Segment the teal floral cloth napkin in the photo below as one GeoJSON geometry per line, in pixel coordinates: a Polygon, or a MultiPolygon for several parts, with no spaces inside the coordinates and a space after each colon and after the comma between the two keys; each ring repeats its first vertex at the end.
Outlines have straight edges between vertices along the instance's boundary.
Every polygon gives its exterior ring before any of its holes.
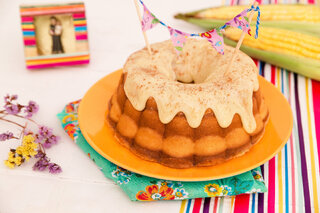
{"type": "Polygon", "coordinates": [[[63,128],[70,137],[96,164],[106,177],[116,182],[132,201],[147,201],[170,200],[178,200],[204,197],[227,196],[232,196],[245,193],[249,193],[266,192],[267,190],[259,167],[239,175],[218,180],[195,182],[183,182],[163,180],[140,175],[136,173],[131,172],[116,165],[104,158],[93,149],[87,142],[82,134],[78,124],[78,108],[80,101],[76,101],[70,103],[64,108],[62,112],[57,115],[61,123],[63,128]]]}

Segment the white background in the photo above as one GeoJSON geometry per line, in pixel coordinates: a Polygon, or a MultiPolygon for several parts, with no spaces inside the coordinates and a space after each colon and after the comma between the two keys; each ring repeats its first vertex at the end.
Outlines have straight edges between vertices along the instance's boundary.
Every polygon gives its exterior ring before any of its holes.
{"type": "MultiPolygon", "coordinates": [[[[32,99],[40,104],[40,110],[35,118],[38,122],[53,128],[56,133],[61,137],[61,142],[46,152],[51,159],[62,166],[63,173],[56,175],[51,175],[45,172],[34,172],[31,167],[34,161],[13,170],[6,168],[2,162],[6,159],[10,147],[14,148],[18,146],[20,142],[14,141],[0,142],[0,213],[18,213],[25,212],[40,213],[53,212],[57,213],[88,212],[178,212],[180,207],[179,201],[141,203],[143,202],[131,202],[116,184],[105,178],[96,166],[68,137],[62,129],[56,115],[67,103],[81,98],[90,87],[94,83],[104,76],[122,67],[127,57],[133,52],[143,47],[144,43],[133,0],[95,0],[85,1],[88,27],[91,61],[89,66],[70,67],[30,71],[25,68],[23,45],[19,11],[19,4],[50,3],[64,3],[63,1],[47,0],[36,1],[24,0],[0,0],[0,97],[6,94],[18,94],[22,102],[32,99]]],[[[144,0],[148,7],[158,18],[175,28],[188,32],[199,32],[203,30],[185,22],[173,19],[173,15],[179,12],[187,12],[221,4],[220,0],[160,0],[144,0]]],[[[169,39],[169,32],[160,25],[147,33],[151,42],[169,39]]],[[[0,132],[10,128],[14,131],[18,130],[7,124],[0,123],[0,132]]],[[[0,105],[4,104],[1,97],[0,105]]]]}

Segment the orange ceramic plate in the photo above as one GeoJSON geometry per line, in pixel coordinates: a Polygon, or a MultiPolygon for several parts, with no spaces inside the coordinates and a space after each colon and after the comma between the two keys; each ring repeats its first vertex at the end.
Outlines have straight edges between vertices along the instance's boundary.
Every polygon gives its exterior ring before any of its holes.
{"type": "Polygon", "coordinates": [[[167,167],[156,163],[143,160],[118,143],[114,137],[112,131],[106,123],[106,118],[108,111],[108,103],[117,86],[122,71],[120,70],[105,77],[92,86],[81,101],[79,112],[79,122],[82,133],[88,142],[97,152],[110,161],[128,170],[144,175],[161,179],[183,181],[200,181],[218,179],[236,175],[248,171],[261,165],[269,160],[281,150],[287,141],[291,133],[293,123],[293,119],[291,109],[287,101],[278,89],[261,77],[259,77],[260,86],[269,110],[270,116],[263,138],[244,155],[228,161],[219,165],[208,167],[198,167],[186,169],[176,169],[167,167]]]}

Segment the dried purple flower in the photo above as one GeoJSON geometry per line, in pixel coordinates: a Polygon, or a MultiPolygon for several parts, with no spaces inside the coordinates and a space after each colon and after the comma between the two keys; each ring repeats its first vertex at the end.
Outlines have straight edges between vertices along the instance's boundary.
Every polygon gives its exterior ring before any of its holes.
{"type": "Polygon", "coordinates": [[[38,112],[39,108],[39,106],[36,102],[32,101],[29,101],[28,105],[26,106],[25,107],[25,108],[24,112],[27,113],[25,117],[27,118],[31,118],[34,114],[38,112]]]}
{"type": "Polygon", "coordinates": [[[45,153],[40,150],[38,152],[34,157],[37,158],[43,158],[47,155],[45,153]]]}
{"type": "Polygon", "coordinates": [[[46,156],[42,158],[41,158],[34,164],[33,169],[33,170],[44,171],[49,165],[49,160],[46,156]]]}
{"type": "Polygon", "coordinates": [[[60,138],[57,136],[53,135],[51,136],[44,141],[43,146],[46,148],[50,148],[52,145],[57,143],[60,138]]]}
{"type": "Polygon", "coordinates": [[[42,137],[42,139],[50,137],[52,134],[53,136],[52,129],[45,126],[40,126],[39,129],[39,135],[41,139],[42,137]]]}
{"type": "Polygon", "coordinates": [[[18,105],[13,104],[9,103],[11,104],[7,104],[4,106],[5,110],[8,114],[15,115],[19,113],[20,111],[20,109],[18,105]]]}
{"type": "Polygon", "coordinates": [[[14,101],[18,99],[18,96],[16,95],[6,95],[4,98],[5,103],[4,108],[7,113],[10,114],[16,115],[17,114],[21,111],[22,106],[21,105],[12,103],[12,101],[14,101]]]}
{"type": "Polygon", "coordinates": [[[39,150],[37,154],[36,153],[35,158],[41,158],[34,164],[33,169],[34,170],[43,171],[47,168],[48,168],[50,173],[55,174],[62,172],[62,170],[60,166],[58,164],[54,163],[50,163],[50,159],[47,157],[45,153],[40,150],[39,150]]]}
{"type": "Polygon", "coordinates": [[[47,148],[51,148],[52,144],[47,140],[43,143],[44,148],[49,149],[47,148]]]}
{"type": "Polygon", "coordinates": [[[8,132],[0,134],[0,141],[5,141],[13,138],[14,137],[12,132],[8,132]]]}
{"type": "Polygon", "coordinates": [[[42,143],[45,148],[50,148],[52,145],[57,143],[60,138],[57,136],[53,134],[52,129],[49,128],[45,126],[40,126],[39,131],[37,135],[37,139],[36,142],[38,143],[42,143]]]}
{"type": "Polygon", "coordinates": [[[9,103],[14,100],[17,100],[18,99],[18,95],[11,95],[11,97],[8,93],[4,98],[5,103],[8,103],[9,101],[9,103]]]}
{"type": "Polygon", "coordinates": [[[9,102],[10,97],[11,96],[7,94],[4,98],[4,102],[6,103],[9,102]]]}
{"type": "Polygon", "coordinates": [[[50,173],[55,174],[62,172],[62,170],[60,166],[58,164],[54,163],[49,163],[49,167],[48,165],[49,171],[50,173]]]}
{"type": "MultiPolygon", "coordinates": [[[[22,145],[17,148],[17,150],[11,148],[9,157],[14,159],[14,163],[11,159],[4,162],[8,167],[13,168],[16,166],[20,166],[27,158],[27,160],[31,157],[35,157],[37,160],[33,166],[33,170],[42,171],[48,169],[50,173],[54,174],[62,172],[61,167],[55,163],[51,163],[49,158],[46,155],[44,148],[50,148],[52,145],[58,143],[59,137],[53,134],[52,129],[45,126],[40,126],[37,134],[35,134],[31,131],[26,128],[27,124],[24,126],[14,121],[9,120],[4,118],[7,114],[16,115],[16,117],[25,118],[25,120],[31,120],[27,118],[29,118],[39,111],[39,105],[33,101],[29,101],[28,105],[22,105],[17,103],[18,95],[6,95],[4,98],[5,103],[4,106],[4,110],[1,110],[0,113],[4,115],[0,119],[1,120],[6,121],[15,124],[21,128],[22,128],[21,135],[26,136],[33,136],[27,139],[33,142],[27,144],[31,145],[25,149],[27,150],[22,150],[22,145]],[[32,139],[35,138],[35,142],[40,143],[37,151],[32,139]],[[25,113],[24,117],[19,114],[23,111],[25,113]],[[29,149],[32,149],[32,155],[29,149]]],[[[4,133],[0,134],[0,141],[8,140],[14,138],[19,139],[9,132],[4,133]]],[[[28,142],[23,140],[23,144],[28,142]]],[[[32,121],[36,124],[38,123],[32,121]]]]}
{"type": "Polygon", "coordinates": [[[18,95],[11,95],[11,101],[16,100],[18,99],[18,95]]]}

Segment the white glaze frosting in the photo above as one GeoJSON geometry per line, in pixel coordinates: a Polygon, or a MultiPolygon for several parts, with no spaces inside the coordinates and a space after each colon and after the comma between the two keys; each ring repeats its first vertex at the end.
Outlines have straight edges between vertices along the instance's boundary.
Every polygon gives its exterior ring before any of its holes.
{"type": "Polygon", "coordinates": [[[231,123],[236,112],[240,115],[244,129],[249,133],[253,132],[257,126],[253,114],[252,105],[252,98],[253,92],[259,89],[258,75],[256,66],[251,58],[245,54],[239,51],[229,73],[225,73],[227,67],[234,49],[225,45],[225,55],[218,54],[212,47],[209,42],[203,39],[188,39],[180,56],[177,56],[172,44],[169,40],[151,45],[153,54],[151,56],[145,48],[132,54],[128,59],[123,70],[127,75],[124,86],[125,93],[135,109],[139,111],[143,110],[149,97],[153,97],[157,104],[160,121],[165,124],[169,123],[178,112],[183,112],[190,126],[196,128],[200,125],[205,111],[209,108],[213,110],[220,126],[224,128],[228,127],[231,123]]]}

